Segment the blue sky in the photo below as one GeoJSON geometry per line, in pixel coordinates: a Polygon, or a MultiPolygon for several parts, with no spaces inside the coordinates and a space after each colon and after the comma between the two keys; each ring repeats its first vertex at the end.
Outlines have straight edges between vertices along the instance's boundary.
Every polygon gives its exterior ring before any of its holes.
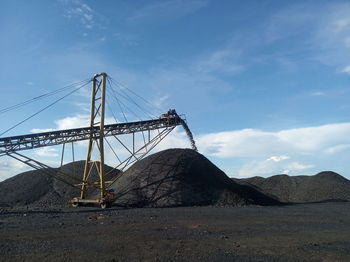
{"type": "MultiPolygon", "coordinates": [[[[0,66],[1,91],[0,102],[2,108],[90,77],[94,74],[104,71],[128,87],[154,103],[161,113],[172,107],[185,114],[196,139],[200,151],[231,176],[242,177],[259,175],[266,176],[282,173],[311,175],[323,170],[333,170],[349,178],[350,128],[350,3],[346,1],[256,1],[165,0],[161,1],[98,1],[68,0],[48,1],[2,1],[0,24],[1,39],[0,44],[1,55],[0,66]]],[[[29,133],[39,129],[52,129],[72,127],[79,122],[85,122],[89,100],[87,89],[5,135],[13,135],[29,133]]],[[[1,116],[1,132],[51,101],[43,101],[38,104],[1,116]]],[[[188,143],[182,129],[176,129],[160,148],[179,146],[187,147],[188,143]]],[[[12,175],[24,167],[7,159],[0,159],[0,180],[12,175]]],[[[57,154],[54,148],[29,153],[52,163],[57,162],[57,154]]]]}

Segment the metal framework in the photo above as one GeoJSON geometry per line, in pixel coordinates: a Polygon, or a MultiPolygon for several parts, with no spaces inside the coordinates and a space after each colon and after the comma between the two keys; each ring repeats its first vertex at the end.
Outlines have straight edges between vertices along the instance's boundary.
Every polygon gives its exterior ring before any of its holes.
{"type": "Polygon", "coordinates": [[[90,126],[88,127],[31,134],[25,135],[0,138],[0,157],[7,155],[32,167],[32,168],[39,169],[48,174],[63,182],[80,189],[80,196],[72,200],[73,205],[76,206],[80,203],[100,203],[101,207],[105,207],[112,201],[110,193],[108,191],[108,187],[116,181],[120,176],[115,177],[109,181],[105,181],[105,177],[111,172],[116,169],[123,170],[128,166],[141,159],[149,152],[173,130],[177,125],[185,125],[185,120],[178,115],[175,110],[169,110],[168,113],[161,115],[159,119],[105,125],[105,106],[107,73],[102,73],[94,76],[92,80],[92,90],[90,120],[90,126]],[[82,141],[89,140],[84,171],[81,179],[66,173],[59,169],[52,168],[38,161],[19,153],[19,151],[63,144],[61,163],[61,167],[63,163],[64,147],[66,143],[72,143],[73,157],[74,159],[74,153],[73,142],[82,141]],[[120,163],[117,166],[106,174],[104,168],[104,143],[105,141],[114,153],[115,152],[106,137],[114,137],[130,155],[126,159],[122,160],[115,154],[120,163]],[[89,187],[99,187],[100,195],[98,199],[86,199],[89,187]],[[125,145],[118,136],[127,134],[132,134],[132,147],[125,145]],[[136,146],[135,137],[135,133],[142,133],[143,143],[139,148],[136,146]],[[91,177],[93,167],[97,170],[98,179],[96,182],[91,177]],[[98,159],[92,160],[93,150],[97,151],[98,159]],[[157,129],[157,132],[150,132],[157,129]]]}

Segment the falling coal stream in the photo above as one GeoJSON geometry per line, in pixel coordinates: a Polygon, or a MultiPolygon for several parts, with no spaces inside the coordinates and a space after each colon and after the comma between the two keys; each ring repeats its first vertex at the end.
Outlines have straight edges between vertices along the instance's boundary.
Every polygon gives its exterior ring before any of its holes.
{"type": "Polygon", "coordinates": [[[197,147],[195,143],[195,141],[193,137],[193,135],[188,126],[186,122],[182,119],[181,118],[181,123],[190,141],[192,149],[196,151],[198,151],[197,147]]]}

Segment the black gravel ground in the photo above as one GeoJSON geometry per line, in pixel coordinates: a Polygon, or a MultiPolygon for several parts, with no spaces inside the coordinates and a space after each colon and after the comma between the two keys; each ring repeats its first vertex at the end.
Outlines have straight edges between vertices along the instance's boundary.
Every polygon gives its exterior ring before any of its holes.
{"type": "Polygon", "coordinates": [[[259,206],[237,207],[211,207],[146,208],[124,209],[113,207],[108,210],[96,209],[92,207],[69,208],[57,211],[27,210],[2,210],[0,217],[0,261],[262,261],[327,261],[331,262],[342,261],[350,261],[350,202],[342,203],[325,203],[263,207],[259,206]]]}

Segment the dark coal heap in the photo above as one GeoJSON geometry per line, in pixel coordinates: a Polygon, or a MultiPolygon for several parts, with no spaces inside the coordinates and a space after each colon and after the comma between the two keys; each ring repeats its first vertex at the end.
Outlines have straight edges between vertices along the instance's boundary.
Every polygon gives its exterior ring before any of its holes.
{"type": "MultiPolygon", "coordinates": [[[[336,173],[328,171],[320,173],[314,176],[295,176],[279,175],[268,178],[256,177],[244,179],[231,179],[205,157],[194,150],[188,149],[169,149],[149,156],[135,164],[122,174],[119,178],[110,188],[114,190],[118,197],[115,204],[125,206],[152,207],[211,205],[226,206],[257,205],[273,205],[281,202],[294,203],[334,201],[350,201],[350,181],[336,173]]],[[[35,170],[22,173],[0,183],[0,206],[11,207],[29,206],[31,207],[48,208],[67,207],[70,199],[79,195],[79,190],[57,180],[42,171],[35,170]]],[[[74,174],[80,181],[84,168],[84,160],[62,166],[63,173],[74,174]]],[[[106,181],[115,178],[120,171],[113,171],[106,181]]],[[[94,197],[98,192],[90,192],[89,197],[94,197]]],[[[105,170],[109,172],[112,168],[106,165],[105,170]]],[[[91,175],[96,178],[96,173],[91,175]]]]}
{"type": "Polygon", "coordinates": [[[201,205],[238,206],[251,204],[264,205],[268,205],[277,204],[278,202],[249,186],[241,185],[234,182],[223,172],[202,155],[191,149],[168,149],[154,154],[136,163],[125,172],[111,187],[116,192],[118,196],[116,204],[125,206],[152,207],[185,206],[201,205]]]}
{"type": "Polygon", "coordinates": [[[263,193],[268,195],[273,198],[282,202],[298,203],[311,202],[338,201],[350,201],[350,181],[335,172],[329,171],[325,171],[312,176],[298,176],[278,175],[267,178],[255,177],[244,179],[234,179],[234,181],[244,185],[252,186],[263,193]]]}
{"type": "MultiPolygon", "coordinates": [[[[0,206],[10,207],[23,206],[37,207],[42,208],[63,207],[67,206],[69,200],[80,195],[80,191],[79,190],[56,179],[40,170],[34,170],[19,174],[0,183],[0,206]]],[[[65,173],[77,178],[77,179],[81,180],[84,168],[85,161],[79,161],[62,166],[61,170],[65,173]]],[[[104,166],[107,172],[113,168],[106,166],[104,166]]],[[[115,176],[118,171],[113,171],[111,177],[115,176]]],[[[96,177],[96,172],[93,171],[91,177],[96,177]]],[[[74,184],[76,180],[69,181],[74,184]]],[[[92,194],[96,194],[93,191],[92,194]]]]}

